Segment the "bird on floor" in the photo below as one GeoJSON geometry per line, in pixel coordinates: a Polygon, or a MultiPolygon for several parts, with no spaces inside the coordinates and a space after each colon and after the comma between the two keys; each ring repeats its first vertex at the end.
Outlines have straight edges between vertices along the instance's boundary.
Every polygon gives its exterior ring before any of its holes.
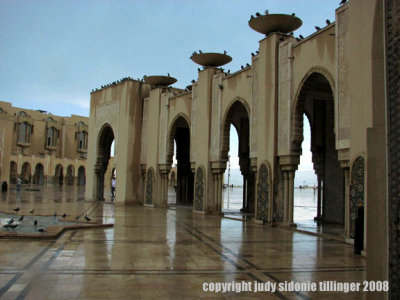
{"type": "Polygon", "coordinates": [[[35,209],[33,209],[29,212],[32,214],[34,213],[35,209]]]}
{"type": "Polygon", "coordinates": [[[18,213],[20,210],[20,209],[17,205],[17,207],[13,209],[14,211],[18,213]]]}
{"type": "Polygon", "coordinates": [[[38,222],[37,220],[34,220],[34,226],[37,226],[38,222]]]}
{"type": "Polygon", "coordinates": [[[91,220],[87,215],[87,213],[84,217],[86,221],[91,221],[91,220]]]}
{"type": "Polygon", "coordinates": [[[21,216],[18,221],[21,222],[22,222],[23,218],[24,220],[24,215],[21,215],[21,216]]]}
{"type": "Polygon", "coordinates": [[[64,213],[62,216],[62,218],[65,218],[67,215],[64,213]]]}

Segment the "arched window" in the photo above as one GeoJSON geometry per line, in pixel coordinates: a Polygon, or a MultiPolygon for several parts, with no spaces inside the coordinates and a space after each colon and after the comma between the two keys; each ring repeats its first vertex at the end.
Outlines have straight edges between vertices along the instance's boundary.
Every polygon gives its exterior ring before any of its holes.
{"type": "Polygon", "coordinates": [[[21,122],[23,123],[19,123],[19,129],[18,142],[21,143],[30,143],[30,137],[32,130],[32,125],[26,122],[21,122]]]}
{"type": "Polygon", "coordinates": [[[87,148],[88,133],[85,131],[80,131],[78,135],[78,150],[86,150],[87,148]]]}
{"type": "Polygon", "coordinates": [[[57,145],[57,143],[59,132],[55,127],[50,127],[46,129],[48,130],[47,131],[46,146],[49,147],[56,147],[57,145]]]}

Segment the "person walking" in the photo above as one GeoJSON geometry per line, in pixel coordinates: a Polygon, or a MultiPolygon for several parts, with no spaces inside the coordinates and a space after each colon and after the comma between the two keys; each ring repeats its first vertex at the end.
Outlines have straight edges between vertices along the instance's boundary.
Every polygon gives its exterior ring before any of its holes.
{"type": "Polygon", "coordinates": [[[20,191],[22,182],[22,180],[19,176],[17,179],[17,191],[20,191]]]}
{"type": "Polygon", "coordinates": [[[115,176],[114,176],[111,181],[111,193],[112,195],[111,200],[114,200],[115,198],[115,194],[116,180],[115,176]]]}

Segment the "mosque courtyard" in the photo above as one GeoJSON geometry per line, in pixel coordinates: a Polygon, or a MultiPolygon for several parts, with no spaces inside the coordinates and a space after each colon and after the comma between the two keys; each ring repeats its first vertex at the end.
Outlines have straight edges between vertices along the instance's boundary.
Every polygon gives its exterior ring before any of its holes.
{"type": "Polygon", "coordinates": [[[0,211],[12,211],[17,205],[21,209],[18,214],[27,214],[34,208],[36,213],[41,215],[66,214],[71,217],[88,215],[95,223],[113,223],[114,227],[67,230],[56,239],[43,239],[2,238],[0,245],[0,299],[186,299],[209,298],[277,299],[362,299],[366,292],[326,292],[290,291],[290,282],[321,284],[326,281],[362,283],[365,278],[365,258],[353,254],[352,246],[336,239],[283,228],[255,224],[251,221],[241,221],[219,216],[194,213],[190,207],[171,205],[169,209],[114,205],[110,200],[93,202],[84,201],[84,188],[76,186],[46,186],[37,191],[28,191],[24,186],[21,192],[13,190],[1,194],[0,211]],[[236,291],[215,293],[216,283],[232,283],[236,284],[236,291]],[[286,288],[279,290],[277,285],[275,292],[254,290],[262,288],[268,288],[280,283],[286,288]],[[252,291],[238,291],[247,287],[252,291]]]}

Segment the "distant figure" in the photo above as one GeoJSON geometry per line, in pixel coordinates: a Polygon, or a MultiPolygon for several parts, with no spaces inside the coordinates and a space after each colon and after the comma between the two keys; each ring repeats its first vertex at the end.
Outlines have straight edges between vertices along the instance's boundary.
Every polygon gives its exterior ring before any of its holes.
{"type": "Polygon", "coordinates": [[[301,184],[299,187],[299,189],[302,189],[303,188],[301,184]]]}
{"type": "Polygon", "coordinates": [[[314,184],[313,189],[314,195],[316,192],[316,186],[314,184]]]}
{"type": "Polygon", "coordinates": [[[116,180],[115,176],[114,176],[111,181],[111,188],[112,200],[116,199],[115,198],[115,194],[116,180]]]}
{"type": "Polygon", "coordinates": [[[22,182],[22,180],[19,176],[17,179],[17,191],[20,191],[22,182]]]}
{"type": "Polygon", "coordinates": [[[5,180],[2,184],[2,192],[7,192],[8,188],[8,185],[6,181],[5,180]]]}

